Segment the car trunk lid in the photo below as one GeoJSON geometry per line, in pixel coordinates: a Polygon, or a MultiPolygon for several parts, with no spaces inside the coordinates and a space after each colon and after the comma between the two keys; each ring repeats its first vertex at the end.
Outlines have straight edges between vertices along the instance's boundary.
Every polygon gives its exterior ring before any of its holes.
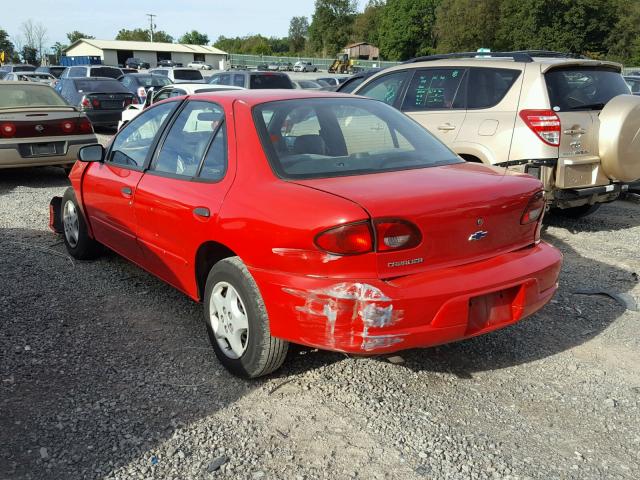
{"type": "Polygon", "coordinates": [[[530,176],[505,174],[504,170],[475,164],[464,163],[445,166],[354,176],[296,181],[296,183],[337,195],[355,202],[368,212],[372,219],[399,219],[411,222],[419,228],[423,238],[421,244],[412,249],[377,253],[378,275],[382,278],[390,278],[434,269],[451,267],[482,260],[527,246],[534,243],[537,223],[521,225],[520,220],[531,198],[542,188],[539,181],[530,176]]]}
{"type": "Polygon", "coordinates": [[[92,109],[103,110],[122,110],[133,103],[134,103],[134,95],[130,93],[123,93],[94,92],[90,93],[85,93],[85,97],[89,100],[92,109]]]}
{"type": "Polygon", "coordinates": [[[3,128],[3,133],[0,138],[32,138],[56,136],[81,135],[89,134],[93,132],[91,125],[87,118],[76,110],[72,107],[66,108],[40,110],[32,108],[26,111],[23,109],[19,112],[15,110],[0,110],[0,124],[3,128]],[[4,133],[7,126],[6,132],[11,132],[10,136],[4,133]]]}

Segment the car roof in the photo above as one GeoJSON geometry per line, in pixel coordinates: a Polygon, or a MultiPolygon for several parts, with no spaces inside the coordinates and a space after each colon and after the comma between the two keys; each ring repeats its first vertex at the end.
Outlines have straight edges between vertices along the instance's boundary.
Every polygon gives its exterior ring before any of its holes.
{"type": "Polygon", "coordinates": [[[246,104],[251,107],[252,106],[272,101],[321,98],[346,98],[367,101],[377,101],[362,97],[358,97],[353,95],[322,91],[312,91],[297,89],[244,89],[240,90],[226,90],[219,92],[198,93],[199,100],[209,96],[214,100],[223,96],[228,99],[239,101],[246,104]]]}
{"type": "Polygon", "coordinates": [[[11,80],[13,81],[4,81],[0,82],[0,87],[5,86],[14,85],[23,86],[27,85],[48,88],[52,88],[48,85],[43,83],[31,82],[19,81],[15,81],[11,80]]]}

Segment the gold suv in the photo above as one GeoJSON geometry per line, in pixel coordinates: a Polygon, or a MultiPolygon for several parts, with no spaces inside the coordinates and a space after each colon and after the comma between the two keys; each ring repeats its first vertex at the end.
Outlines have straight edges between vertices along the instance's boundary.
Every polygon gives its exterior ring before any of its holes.
{"type": "Polygon", "coordinates": [[[578,58],[555,52],[539,51],[462,53],[422,57],[382,71],[364,82],[353,93],[380,100],[399,109],[425,127],[467,161],[480,162],[526,172],[543,180],[548,205],[559,213],[570,216],[582,216],[593,212],[601,203],[613,201],[633,182],[640,179],[640,97],[631,95],[621,73],[623,67],[616,63],[578,58]]]}

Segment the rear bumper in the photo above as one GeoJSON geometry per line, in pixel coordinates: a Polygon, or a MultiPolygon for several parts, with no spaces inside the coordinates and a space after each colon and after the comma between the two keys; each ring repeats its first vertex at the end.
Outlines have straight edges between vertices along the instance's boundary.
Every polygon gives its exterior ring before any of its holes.
{"type": "Polygon", "coordinates": [[[296,276],[249,268],[261,292],[269,315],[271,334],[290,341],[323,349],[362,354],[387,353],[410,348],[427,347],[459,340],[483,334],[515,323],[543,307],[555,293],[562,260],[561,252],[547,244],[541,244],[468,265],[405,276],[388,282],[376,279],[354,279],[342,280],[296,276]]]}
{"type": "Polygon", "coordinates": [[[558,199],[567,200],[596,196],[614,194],[619,194],[628,191],[629,187],[629,184],[621,183],[613,183],[608,185],[590,187],[569,189],[559,189],[554,192],[554,197],[558,199]]]}
{"type": "Polygon", "coordinates": [[[102,111],[96,110],[88,110],[85,112],[89,118],[94,126],[109,126],[113,127],[117,126],[120,120],[121,120],[122,110],[106,110],[102,111]]]}
{"type": "Polygon", "coordinates": [[[75,163],[77,158],[79,149],[83,146],[97,143],[97,137],[93,134],[87,135],[79,135],[72,138],[66,137],[44,137],[36,139],[32,138],[16,140],[4,140],[0,141],[0,169],[7,168],[18,168],[36,166],[69,165],[75,163]],[[31,144],[52,143],[58,143],[62,143],[61,154],[36,156],[23,156],[20,148],[31,144]]]}

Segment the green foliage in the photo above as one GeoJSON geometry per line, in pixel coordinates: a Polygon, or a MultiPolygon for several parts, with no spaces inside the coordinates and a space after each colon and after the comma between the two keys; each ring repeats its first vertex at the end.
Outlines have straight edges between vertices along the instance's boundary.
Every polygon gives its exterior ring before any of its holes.
{"type": "Polygon", "coordinates": [[[309,28],[308,18],[304,16],[295,16],[290,20],[289,33],[289,50],[294,53],[300,53],[305,49],[309,28]]]}
{"type": "MultiPolygon", "coordinates": [[[[150,31],[145,29],[138,28],[132,30],[122,29],[119,31],[115,39],[120,40],[139,41],[150,42],[151,38],[150,31]]],[[[173,43],[173,37],[165,32],[163,31],[155,31],[153,35],[153,42],[169,43],[173,43]]]]}
{"type": "Polygon", "coordinates": [[[7,63],[11,62],[15,54],[15,48],[12,42],[10,41],[8,33],[4,30],[0,28],[0,51],[5,51],[5,62],[7,63]]]}
{"type": "Polygon", "coordinates": [[[37,59],[38,53],[37,49],[33,47],[28,46],[24,46],[21,53],[22,58],[24,62],[30,64],[34,65],[38,63],[37,59]]]}
{"type": "Polygon", "coordinates": [[[618,9],[626,13],[620,16],[606,41],[607,55],[612,59],[625,62],[632,66],[640,66],[640,3],[636,0],[618,0],[618,9]]]}
{"type": "Polygon", "coordinates": [[[192,32],[187,32],[179,38],[178,43],[184,44],[199,45],[205,45],[209,44],[209,39],[208,35],[199,32],[195,30],[190,31],[192,32]]]}
{"type": "Polygon", "coordinates": [[[353,30],[353,25],[357,12],[357,1],[353,0],[316,0],[315,5],[315,10],[309,30],[309,40],[311,49],[316,52],[326,57],[333,56],[340,51],[349,43],[353,30]]]}
{"type": "Polygon", "coordinates": [[[436,38],[434,28],[436,20],[436,12],[441,0],[388,0],[382,16],[380,35],[380,46],[381,54],[384,58],[392,60],[404,60],[414,56],[434,53],[436,46],[436,38]]]}
{"type": "Polygon", "coordinates": [[[503,0],[443,0],[436,12],[435,30],[437,38],[437,51],[441,53],[460,51],[474,51],[481,47],[495,49],[495,33],[500,21],[500,7],[503,0]]]}
{"type": "Polygon", "coordinates": [[[354,22],[352,38],[353,42],[367,42],[377,46],[380,44],[380,35],[382,16],[385,10],[385,4],[384,0],[369,0],[363,12],[357,15],[354,22]]]}
{"type": "Polygon", "coordinates": [[[77,30],[76,30],[66,34],[70,44],[72,44],[78,40],[83,39],[93,39],[96,37],[81,32],[77,30]]]}
{"type": "Polygon", "coordinates": [[[278,38],[274,37],[268,38],[261,35],[249,35],[251,36],[229,38],[221,36],[217,39],[213,46],[227,52],[240,54],[263,55],[275,55],[288,53],[290,47],[288,38],[278,38]]]}
{"type": "MultiPolygon", "coordinates": [[[[56,62],[60,62],[60,58],[63,54],[63,52],[67,47],[68,46],[59,42],[57,42],[51,47],[53,51],[56,58],[56,62]]],[[[82,38],[87,38],[85,37],[79,37],[82,38]]]]}

